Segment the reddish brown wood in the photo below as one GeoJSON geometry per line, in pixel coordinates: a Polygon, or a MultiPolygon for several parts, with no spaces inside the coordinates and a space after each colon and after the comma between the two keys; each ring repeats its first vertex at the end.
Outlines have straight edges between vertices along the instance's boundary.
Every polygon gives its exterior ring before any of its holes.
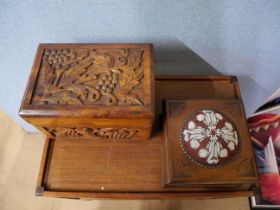
{"type": "Polygon", "coordinates": [[[92,199],[177,199],[214,199],[229,198],[240,197],[244,197],[253,196],[253,193],[241,191],[233,192],[210,192],[212,193],[206,192],[187,192],[165,193],[157,193],[153,192],[149,193],[130,193],[132,192],[125,193],[111,192],[107,193],[99,192],[60,192],[46,191],[42,194],[43,196],[52,197],[64,198],[81,199],[87,199],[85,200],[92,199]]]}
{"type": "Polygon", "coordinates": [[[238,189],[251,190],[255,187],[259,179],[256,165],[248,131],[246,119],[240,100],[236,99],[232,100],[226,99],[222,100],[208,99],[195,99],[193,100],[167,100],[165,104],[165,129],[164,164],[165,168],[164,173],[165,186],[181,187],[186,186],[191,186],[193,190],[202,188],[210,190],[214,188],[217,189],[238,189]]]}
{"type": "Polygon", "coordinates": [[[25,120],[31,123],[47,135],[51,137],[82,137],[95,136],[109,138],[136,138],[147,139],[150,135],[152,126],[154,119],[154,82],[152,56],[152,44],[40,44],[38,48],[32,71],[19,113],[25,120]]]}
{"type": "Polygon", "coordinates": [[[243,186],[230,188],[235,185],[234,181],[228,184],[229,187],[225,188],[218,185],[210,190],[206,187],[202,185],[194,190],[192,186],[163,188],[163,148],[164,138],[162,124],[162,119],[159,115],[162,109],[162,100],[173,99],[185,99],[199,94],[202,98],[231,99],[235,100],[239,98],[239,93],[236,87],[236,80],[231,77],[195,77],[168,77],[164,76],[156,79],[155,83],[157,123],[153,136],[147,141],[139,141],[136,139],[104,139],[95,137],[87,138],[56,138],[51,141],[47,140],[44,151],[48,151],[41,167],[37,189],[39,189],[38,193],[45,196],[74,198],[107,198],[130,199],[159,199],[212,198],[247,196],[252,195],[252,189],[243,186]]]}
{"type": "Polygon", "coordinates": [[[50,139],[46,138],[45,143],[42,154],[40,166],[39,173],[38,175],[36,188],[35,193],[37,195],[42,195],[42,194],[44,191],[44,183],[46,168],[46,164],[48,159],[49,151],[49,147],[50,139]]]}

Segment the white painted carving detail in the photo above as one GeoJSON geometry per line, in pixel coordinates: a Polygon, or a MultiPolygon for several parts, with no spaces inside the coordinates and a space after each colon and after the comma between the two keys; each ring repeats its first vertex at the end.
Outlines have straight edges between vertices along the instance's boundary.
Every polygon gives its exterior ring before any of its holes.
{"type": "Polygon", "coordinates": [[[223,116],[219,113],[212,110],[202,110],[202,112],[196,116],[196,120],[203,123],[206,126],[199,126],[193,121],[189,121],[187,127],[183,131],[184,141],[189,142],[192,149],[197,150],[198,158],[207,158],[206,162],[211,165],[214,165],[219,163],[220,158],[227,158],[229,154],[229,151],[234,151],[238,144],[239,144],[237,132],[233,126],[230,122],[226,121],[221,125],[217,126],[218,122],[223,120],[223,116]],[[200,146],[204,141],[208,141],[202,149],[200,146]],[[222,145],[227,145],[226,147],[222,145]]]}

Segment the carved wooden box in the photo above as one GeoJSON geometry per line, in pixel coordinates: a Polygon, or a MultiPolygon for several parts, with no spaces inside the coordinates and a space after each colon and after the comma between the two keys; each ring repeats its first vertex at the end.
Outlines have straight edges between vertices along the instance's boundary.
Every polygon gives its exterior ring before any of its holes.
{"type": "Polygon", "coordinates": [[[252,190],[258,181],[258,175],[247,126],[245,114],[243,108],[242,102],[238,100],[204,99],[191,99],[187,100],[169,100],[165,102],[166,111],[164,149],[164,187],[190,187],[192,190],[201,191],[212,189],[219,190],[252,190]]]}
{"type": "Polygon", "coordinates": [[[152,56],[152,44],[40,44],[38,48],[32,71],[19,114],[27,121],[31,123],[50,137],[90,137],[113,138],[134,138],[147,139],[150,135],[154,117],[154,82],[152,56]]]}

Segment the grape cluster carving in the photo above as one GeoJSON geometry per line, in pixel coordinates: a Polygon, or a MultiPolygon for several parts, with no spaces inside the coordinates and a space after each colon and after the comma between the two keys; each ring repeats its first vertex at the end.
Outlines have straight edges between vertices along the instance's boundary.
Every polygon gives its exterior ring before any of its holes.
{"type": "Polygon", "coordinates": [[[56,66],[62,67],[66,62],[71,60],[75,58],[75,54],[69,49],[46,49],[44,56],[44,58],[49,65],[53,67],[56,66]]]}
{"type": "Polygon", "coordinates": [[[110,71],[104,75],[103,76],[99,81],[97,87],[96,85],[96,89],[102,91],[100,92],[104,94],[107,93],[112,93],[116,86],[118,82],[118,74],[115,73],[111,71],[110,71]]]}

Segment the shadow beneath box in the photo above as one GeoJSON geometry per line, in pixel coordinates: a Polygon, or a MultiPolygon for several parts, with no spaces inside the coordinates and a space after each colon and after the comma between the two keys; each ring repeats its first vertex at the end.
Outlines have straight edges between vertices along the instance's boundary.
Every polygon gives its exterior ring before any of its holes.
{"type": "Polygon", "coordinates": [[[201,57],[183,43],[177,40],[168,40],[163,43],[168,43],[168,45],[160,45],[154,44],[154,66],[156,75],[166,75],[164,74],[173,75],[222,75],[215,68],[208,63],[201,57]]]}

